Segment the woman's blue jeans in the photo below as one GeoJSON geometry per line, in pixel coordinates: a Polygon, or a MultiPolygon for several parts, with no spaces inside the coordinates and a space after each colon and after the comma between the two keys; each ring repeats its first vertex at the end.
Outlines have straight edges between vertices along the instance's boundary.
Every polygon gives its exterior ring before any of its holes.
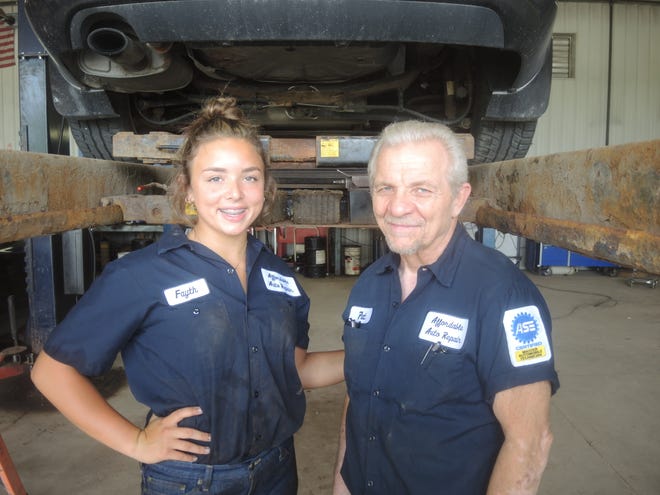
{"type": "Polygon", "coordinates": [[[156,464],[142,464],[142,495],[296,495],[298,483],[293,439],[289,439],[281,445],[240,464],[224,465],[206,465],[175,461],[167,461],[156,464]]]}

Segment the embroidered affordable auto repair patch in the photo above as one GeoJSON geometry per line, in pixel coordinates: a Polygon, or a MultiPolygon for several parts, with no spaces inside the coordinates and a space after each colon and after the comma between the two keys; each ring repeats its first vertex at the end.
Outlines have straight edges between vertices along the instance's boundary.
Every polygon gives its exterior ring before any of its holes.
{"type": "Polygon", "coordinates": [[[464,344],[468,328],[469,320],[462,318],[438,312],[429,311],[421,328],[419,334],[419,338],[430,342],[441,344],[442,346],[458,350],[462,349],[464,344]]]}
{"type": "Polygon", "coordinates": [[[283,275],[277,272],[261,268],[262,276],[267,289],[271,291],[284,293],[292,297],[299,297],[301,294],[297,286],[293,277],[283,275]]]}
{"type": "Polygon", "coordinates": [[[552,353],[549,344],[546,330],[537,306],[526,306],[509,310],[504,313],[503,324],[505,329],[511,362],[514,367],[520,367],[550,360],[552,353]]]}

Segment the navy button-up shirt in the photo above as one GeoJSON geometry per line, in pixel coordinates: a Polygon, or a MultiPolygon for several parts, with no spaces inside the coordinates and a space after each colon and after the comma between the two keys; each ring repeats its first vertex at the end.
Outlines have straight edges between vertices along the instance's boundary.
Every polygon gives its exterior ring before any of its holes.
{"type": "Polygon", "coordinates": [[[265,248],[261,242],[250,236],[247,253],[248,287],[246,295],[233,268],[205,246],[188,240],[181,229],[175,228],[156,243],[111,263],[49,337],[44,349],[51,357],[74,367],[84,375],[95,376],[109,370],[120,351],[129,384],[136,399],[149,407],[157,416],[165,416],[181,407],[200,406],[204,414],[186,419],[180,424],[211,433],[211,453],[198,459],[199,464],[232,464],[253,456],[288,439],[302,425],[305,409],[305,399],[294,360],[295,347],[307,348],[309,299],[285,263],[265,248]]]}
{"type": "Polygon", "coordinates": [[[346,427],[346,452],[341,474],[352,494],[446,494],[461,495],[485,493],[495,459],[503,442],[503,434],[492,409],[495,394],[503,389],[550,379],[554,391],[558,386],[550,340],[551,319],[543,298],[529,279],[504,256],[470,239],[463,226],[459,225],[446,250],[434,264],[419,269],[416,289],[402,302],[398,272],[399,256],[390,253],[378,260],[363,273],[353,288],[344,314],[345,374],[350,399],[346,427]]]}

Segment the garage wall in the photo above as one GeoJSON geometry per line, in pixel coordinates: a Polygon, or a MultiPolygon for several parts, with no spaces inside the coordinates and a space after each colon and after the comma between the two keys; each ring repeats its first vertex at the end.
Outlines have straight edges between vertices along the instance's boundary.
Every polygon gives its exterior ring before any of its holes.
{"type": "Polygon", "coordinates": [[[612,55],[610,64],[609,44],[610,32],[610,4],[603,2],[559,2],[554,33],[575,33],[575,78],[553,79],[549,108],[539,121],[529,157],[564,151],[568,151],[653,139],[660,137],[660,4],[615,3],[612,7],[612,55]],[[611,82],[608,74],[611,63],[611,82]],[[608,109],[608,85],[610,90],[608,109]]]}
{"type": "MultiPolygon", "coordinates": [[[[13,66],[0,68],[0,149],[20,149],[19,132],[20,125],[19,102],[18,77],[18,67],[15,63],[13,66]]],[[[9,8],[3,7],[5,13],[15,15],[15,11],[9,8]]],[[[16,54],[17,44],[17,38],[15,32],[14,39],[14,51],[16,54]]]]}
{"type": "Polygon", "coordinates": [[[609,143],[614,144],[660,138],[660,5],[640,5],[636,7],[630,6],[616,5],[614,10],[612,90],[609,143]]]}

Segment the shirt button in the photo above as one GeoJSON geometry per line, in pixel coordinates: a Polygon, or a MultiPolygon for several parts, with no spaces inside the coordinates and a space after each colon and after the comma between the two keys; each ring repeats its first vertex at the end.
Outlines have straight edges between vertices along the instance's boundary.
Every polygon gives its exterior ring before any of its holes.
{"type": "Polygon", "coordinates": [[[228,274],[232,274],[234,273],[234,269],[232,268],[228,268],[227,271],[228,274]]]}
{"type": "Polygon", "coordinates": [[[194,315],[198,315],[200,312],[199,308],[194,308],[193,311],[192,311],[194,315]]]}
{"type": "Polygon", "coordinates": [[[368,439],[370,440],[368,441],[375,441],[376,437],[375,435],[370,435],[368,439]]]}
{"type": "Polygon", "coordinates": [[[254,394],[253,394],[255,398],[258,398],[259,396],[259,391],[254,391],[254,394]]]}
{"type": "Polygon", "coordinates": [[[380,390],[376,389],[378,390],[374,390],[373,392],[373,396],[378,397],[380,394],[380,390]]]}
{"type": "Polygon", "coordinates": [[[422,266],[422,271],[427,271],[428,269],[428,267],[424,266],[423,268],[422,266]]]}
{"type": "Polygon", "coordinates": [[[373,487],[374,483],[372,480],[368,480],[370,481],[367,481],[367,486],[369,487],[373,487]]]}
{"type": "Polygon", "coordinates": [[[397,307],[399,303],[397,302],[392,302],[392,307],[396,308],[397,307]]]}
{"type": "Polygon", "coordinates": [[[388,345],[384,345],[383,348],[383,349],[385,352],[389,352],[391,349],[392,348],[388,345]]]}
{"type": "Polygon", "coordinates": [[[259,351],[257,350],[259,350],[257,346],[252,346],[251,349],[252,352],[255,353],[259,351]]]}

